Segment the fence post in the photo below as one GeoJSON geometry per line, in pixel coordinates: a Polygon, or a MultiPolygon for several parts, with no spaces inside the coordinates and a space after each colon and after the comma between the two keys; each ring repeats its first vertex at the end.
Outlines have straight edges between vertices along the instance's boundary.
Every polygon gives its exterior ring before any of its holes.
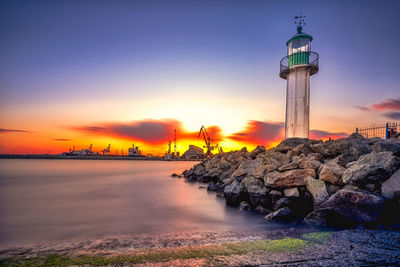
{"type": "Polygon", "coordinates": [[[385,135],[385,139],[389,139],[389,123],[386,123],[386,130],[385,135]]]}
{"type": "Polygon", "coordinates": [[[356,129],[356,133],[358,134],[358,126],[356,129]]]}

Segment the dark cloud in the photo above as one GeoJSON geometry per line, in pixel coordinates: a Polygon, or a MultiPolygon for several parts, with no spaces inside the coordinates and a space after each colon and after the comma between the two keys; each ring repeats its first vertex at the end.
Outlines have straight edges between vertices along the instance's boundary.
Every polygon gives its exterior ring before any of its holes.
{"type": "Polygon", "coordinates": [[[360,110],[365,111],[370,111],[370,108],[362,106],[354,105],[354,107],[360,110]]]}
{"type": "Polygon", "coordinates": [[[400,110],[400,97],[399,97],[396,99],[390,98],[383,101],[379,103],[375,104],[372,105],[372,108],[380,110],[400,110]]]}
{"type": "Polygon", "coordinates": [[[256,144],[266,144],[272,141],[276,141],[284,138],[284,122],[265,122],[252,120],[248,122],[248,123],[244,131],[235,133],[228,137],[229,139],[242,142],[246,142],[256,144]]]}
{"type": "Polygon", "coordinates": [[[89,132],[100,132],[106,129],[102,127],[90,126],[84,126],[82,127],[74,127],[75,130],[77,130],[89,132]]]}
{"type": "Polygon", "coordinates": [[[320,130],[311,130],[310,133],[310,139],[326,139],[330,137],[331,138],[335,139],[348,137],[349,135],[348,133],[342,132],[331,132],[320,130]]]}
{"type": "MultiPolygon", "coordinates": [[[[174,136],[174,129],[177,129],[177,139],[198,139],[198,132],[189,132],[184,129],[180,121],[172,119],[165,119],[163,120],[149,120],[137,121],[129,123],[107,123],[97,126],[91,126],[73,127],[74,130],[100,135],[124,139],[140,141],[151,144],[162,144],[173,140],[174,136]]],[[[206,128],[213,141],[218,141],[222,139],[221,129],[217,126],[211,126],[206,128]]]]}
{"type": "Polygon", "coordinates": [[[31,131],[16,129],[8,129],[0,128],[0,133],[31,133],[31,131]]]}
{"type": "Polygon", "coordinates": [[[387,113],[382,114],[386,117],[393,120],[400,120],[400,112],[385,112],[387,113]]]}
{"type": "Polygon", "coordinates": [[[54,141],[74,141],[71,139],[57,138],[56,138],[51,139],[54,141]]]}

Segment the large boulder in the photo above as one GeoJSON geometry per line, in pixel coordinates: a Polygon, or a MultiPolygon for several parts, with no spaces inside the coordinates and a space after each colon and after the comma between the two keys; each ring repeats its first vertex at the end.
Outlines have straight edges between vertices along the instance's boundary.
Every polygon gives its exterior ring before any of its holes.
{"type": "Polygon", "coordinates": [[[316,210],[307,216],[306,221],[323,226],[345,228],[354,227],[358,225],[361,225],[369,227],[376,227],[379,223],[382,210],[384,206],[384,201],[382,197],[363,191],[351,189],[343,188],[332,196],[326,201],[319,206],[316,210]]]}
{"type": "Polygon", "coordinates": [[[256,170],[254,174],[256,178],[258,178],[263,179],[266,173],[275,170],[284,165],[288,164],[290,161],[290,159],[286,157],[286,155],[282,153],[278,152],[271,152],[267,151],[266,153],[258,154],[261,155],[257,158],[262,160],[262,163],[260,167],[256,170]]]}
{"type": "Polygon", "coordinates": [[[319,179],[326,182],[337,185],[343,185],[343,183],[341,179],[343,174],[346,170],[346,169],[335,162],[333,161],[328,162],[328,163],[321,166],[321,170],[319,174],[319,179]]]}
{"type": "Polygon", "coordinates": [[[400,159],[394,156],[392,152],[372,152],[372,153],[362,156],[357,160],[356,164],[353,165],[344,172],[342,179],[344,183],[349,184],[347,183],[361,186],[382,182],[389,178],[396,170],[400,168],[400,159]]]}
{"type": "Polygon", "coordinates": [[[385,198],[397,200],[400,200],[400,169],[399,169],[386,181],[382,184],[382,194],[385,198]]]}
{"type": "Polygon", "coordinates": [[[317,161],[315,154],[313,153],[312,155],[311,153],[306,156],[307,155],[302,154],[299,156],[294,158],[293,161],[297,161],[300,169],[317,169],[322,164],[318,159],[317,161]]]}
{"type": "Polygon", "coordinates": [[[315,178],[316,174],[314,169],[296,169],[292,170],[281,172],[276,171],[268,172],[264,178],[264,182],[265,186],[273,188],[288,188],[300,186],[305,186],[304,178],[309,177],[315,178]]]}
{"type": "Polygon", "coordinates": [[[265,207],[268,203],[267,202],[267,188],[266,188],[261,180],[251,177],[247,177],[241,182],[241,186],[245,187],[250,199],[250,201],[253,207],[256,207],[260,205],[265,207]]]}
{"type": "Polygon", "coordinates": [[[243,160],[240,164],[238,168],[232,173],[232,178],[241,180],[245,177],[249,177],[249,176],[253,177],[255,172],[261,166],[262,162],[262,160],[260,159],[256,159],[252,160],[243,160]]]}
{"type": "Polygon", "coordinates": [[[226,200],[227,205],[232,206],[238,206],[242,201],[246,201],[247,200],[247,196],[245,187],[238,184],[229,184],[224,187],[224,197],[226,200]]]}
{"type": "Polygon", "coordinates": [[[314,205],[314,207],[318,207],[318,206],[329,198],[329,194],[328,193],[324,182],[320,180],[315,179],[311,177],[306,177],[305,180],[306,187],[313,197],[314,205]]]}
{"type": "Polygon", "coordinates": [[[266,151],[266,148],[263,146],[258,146],[249,154],[251,155],[249,155],[251,159],[255,159],[257,156],[257,155],[266,151]]]}
{"type": "Polygon", "coordinates": [[[300,145],[305,143],[310,142],[310,140],[306,138],[288,138],[281,142],[276,148],[277,151],[285,153],[290,150],[292,150],[296,147],[300,145]]]}
{"type": "Polygon", "coordinates": [[[288,222],[293,220],[293,215],[291,210],[287,207],[284,207],[280,209],[271,213],[264,217],[267,221],[277,221],[288,222]]]}
{"type": "Polygon", "coordinates": [[[377,152],[381,152],[386,151],[393,152],[394,155],[399,156],[400,156],[400,141],[395,139],[390,139],[392,140],[389,140],[377,143],[373,146],[373,151],[377,152]]]}

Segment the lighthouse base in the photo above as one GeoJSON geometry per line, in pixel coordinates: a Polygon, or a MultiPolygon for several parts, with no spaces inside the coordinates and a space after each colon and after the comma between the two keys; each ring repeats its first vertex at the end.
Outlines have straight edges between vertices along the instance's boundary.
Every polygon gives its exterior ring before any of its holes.
{"type": "Polygon", "coordinates": [[[292,68],[287,77],[286,109],[285,130],[285,138],[299,137],[302,138],[309,138],[309,115],[310,93],[310,70],[305,66],[301,66],[292,68]]]}

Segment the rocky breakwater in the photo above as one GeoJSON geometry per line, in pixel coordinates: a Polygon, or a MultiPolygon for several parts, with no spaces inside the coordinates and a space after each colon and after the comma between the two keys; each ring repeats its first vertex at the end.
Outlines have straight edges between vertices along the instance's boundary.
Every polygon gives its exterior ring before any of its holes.
{"type": "Polygon", "coordinates": [[[249,153],[245,147],[241,150],[217,155],[198,164],[183,173],[186,180],[190,182],[197,182],[208,183],[208,190],[215,191],[226,199],[227,205],[238,206],[243,210],[252,210],[266,215],[264,219],[291,222],[298,222],[303,221],[322,226],[348,228],[362,226],[371,228],[382,227],[398,227],[400,223],[400,137],[391,140],[373,139],[368,139],[358,134],[352,134],[347,138],[325,141],[296,138],[284,140],[277,147],[267,150],[261,145],[249,153]]]}

